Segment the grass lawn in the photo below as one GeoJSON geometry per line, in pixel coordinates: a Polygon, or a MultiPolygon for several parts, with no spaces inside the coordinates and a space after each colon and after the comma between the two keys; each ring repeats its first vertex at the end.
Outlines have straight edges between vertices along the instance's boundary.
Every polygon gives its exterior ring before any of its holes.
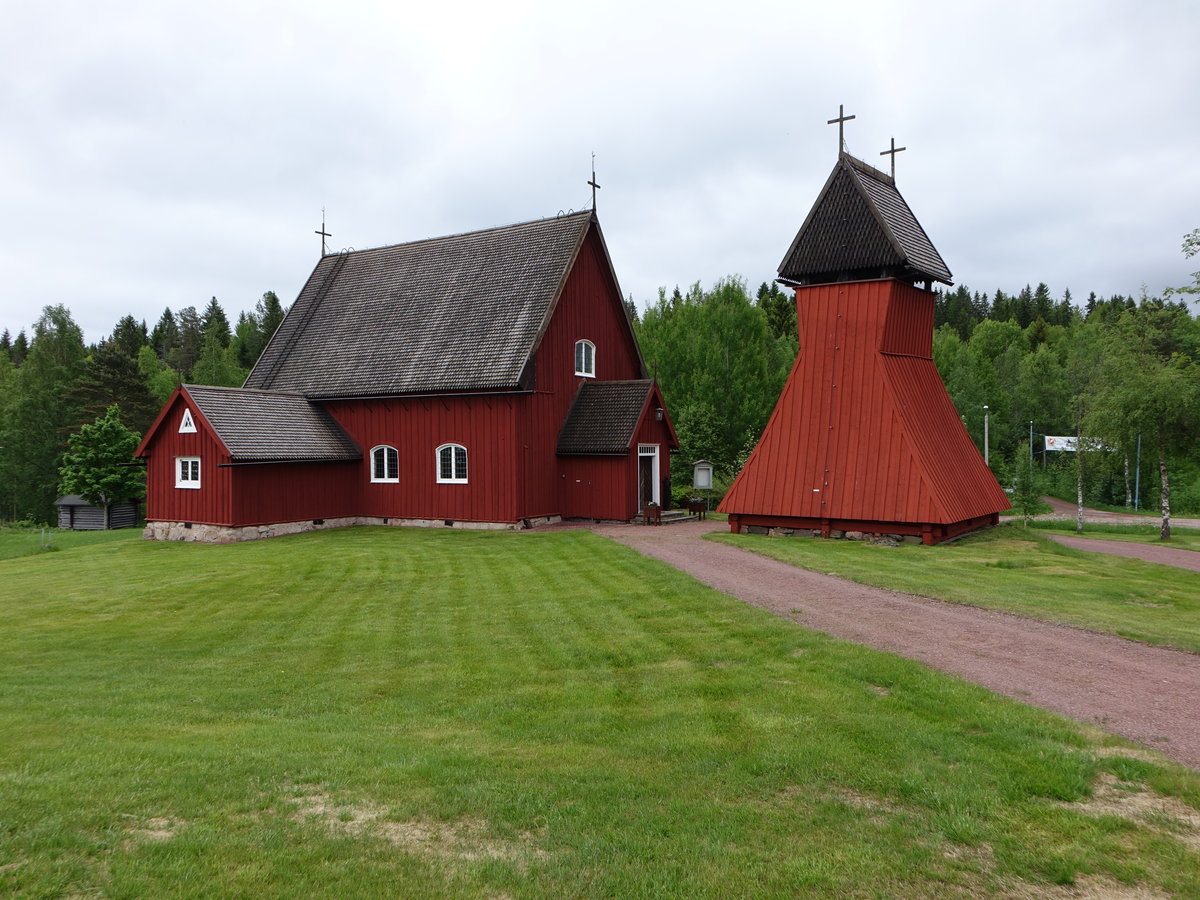
{"type": "Polygon", "coordinates": [[[1078,896],[1056,886],[1200,896],[1200,776],[1077,725],[903,660],[821,636],[728,598],[667,567],[588,532],[508,534],[361,528],[222,547],[126,541],[0,562],[0,894],[11,897],[609,898],[1078,896]]]}
{"type": "Polygon", "coordinates": [[[102,531],[75,531],[52,528],[22,528],[0,527],[0,561],[25,556],[88,547],[113,541],[134,541],[140,539],[141,529],[137,528],[102,531]]]}
{"type": "Polygon", "coordinates": [[[1062,547],[1013,522],[952,542],[932,547],[909,545],[887,547],[858,542],[716,533],[710,537],[815,571],[838,575],[855,581],[959,603],[1004,610],[1033,617],[1085,627],[1147,642],[1200,653],[1200,576],[1192,571],[1131,559],[1096,554],[1062,547]]]}

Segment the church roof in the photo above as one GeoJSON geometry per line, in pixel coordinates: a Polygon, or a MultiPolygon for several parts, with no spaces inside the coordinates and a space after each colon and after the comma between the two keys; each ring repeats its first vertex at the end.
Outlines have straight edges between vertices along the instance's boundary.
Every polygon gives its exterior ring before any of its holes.
{"type": "Polygon", "coordinates": [[[810,284],[892,277],[908,281],[936,281],[951,285],[951,273],[895,185],[894,178],[842,152],[816,202],[780,264],[779,278],[794,284],[810,284]]]}
{"type": "Polygon", "coordinates": [[[300,395],[240,388],[184,385],[183,389],[226,447],[234,462],[271,461],[315,461],[358,460],[362,453],[325,409],[300,395]]]}
{"type": "Polygon", "coordinates": [[[653,385],[651,379],[607,382],[584,381],[579,388],[559,435],[557,452],[562,455],[625,455],[629,449],[653,385]]]}
{"type": "Polygon", "coordinates": [[[248,388],[283,390],[320,398],[517,389],[530,377],[526,372],[578,252],[591,227],[599,227],[590,211],[480,231],[323,257],[245,383],[248,388]]]}

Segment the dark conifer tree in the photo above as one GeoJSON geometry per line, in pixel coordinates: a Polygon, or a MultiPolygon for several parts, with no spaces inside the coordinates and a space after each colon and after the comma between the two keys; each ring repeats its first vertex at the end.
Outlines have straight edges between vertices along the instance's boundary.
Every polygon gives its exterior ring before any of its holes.
{"type": "Polygon", "coordinates": [[[88,355],[80,381],[68,394],[67,399],[74,412],[73,430],[102,417],[110,406],[118,406],[121,423],[140,434],[147,430],[158,412],[159,403],[151,394],[134,358],[126,355],[123,348],[114,341],[103,341],[88,355]]]}
{"type": "Polygon", "coordinates": [[[255,313],[259,328],[261,339],[257,354],[261,353],[285,317],[286,312],[274,291],[266,291],[258,301],[255,313]]]}
{"type": "Polygon", "coordinates": [[[150,343],[158,357],[165,362],[180,345],[180,331],[175,317],[170,308],[166,308],[150,335],[150,343]]]}
{"type": "Polygon", "coordinates": [[[10,353],[10,357],[14,366],[20,366],[24,363],[29,351],[29,344],[24,330],[21,330],[13,341],[10,353]]]}
{"type": "Polygon", "coordinates": [[[179,373],[186,375],[193,367],[200,354],[201,344],[201,319],[194,306],[189,306],[180,310],[176,317],[178,332],[178,343],[167,359],[168,364],[179,373]]]}
{"type": "Polygon", "coordinates": [[[109,340],[122,352],[135,361],[142,347],[146,345],[148,341],[147,329],[144,321],[139,323],[132,315],[126,315],[119,320],[109,340]]]}
{"type": "Polygon", "coordinates": [[[232,337],[232,331],[226,314],[215,296],[213,296],[207,306],[200,322],[200,346],[203,347],[209,335],[213,335],[222,348],[228,348],[232,337]]]}

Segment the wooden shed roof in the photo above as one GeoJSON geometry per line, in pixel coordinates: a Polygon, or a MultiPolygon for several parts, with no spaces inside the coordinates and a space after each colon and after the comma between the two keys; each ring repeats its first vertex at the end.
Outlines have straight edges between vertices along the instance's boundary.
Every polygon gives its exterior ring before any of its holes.
{"type": "Polygon", "coordinates": [[[654,381],[638,380],[603,382],[585,381],[580,385],[559,435],[557,452],[562,455],[625,455],[629,450],[637,427],[654,386],[654,381]]]}
{"type": "Polygon", "coordinates": [[[600,228],[589,211],[475,232],[323,257],[245,383],[246,388],[282,390],[319,398],[519,389],[577,254],[591,227],[600,228]]]}
{"type": "Polygon", "coordinates": [[[936,281],[949,285],[953,276],[898,190],[892,177],[842,152],[824,187],[780,264],[779,279],[798,285],[889,277],[910,281],[936,281]]]}
{"type": "Polygon", "coordinates": [[[324,408],[297,394],[239,388],[186,385],[182,387],[229,452],[234,462],[356,460],[361,458],[361,451],[324,408]]]}

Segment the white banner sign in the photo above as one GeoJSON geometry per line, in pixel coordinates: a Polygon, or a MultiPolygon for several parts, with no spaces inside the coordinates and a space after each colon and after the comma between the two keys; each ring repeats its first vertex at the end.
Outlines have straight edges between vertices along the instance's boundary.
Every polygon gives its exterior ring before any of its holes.
{"type": "Polygon", "coordinates": [[[1066,451],[1075,452],[1078,438],[1074,436],[1051,436],[1047,435],[1045,438],[1045,451],[1066,451]]]}
{"type": "MultiPolygon", "coordinates": [[[[1080,439],[1075,436],[1047,436],[1045,438],[1045,451],[1062,451],[1073,452],[1077,451],[1080,439]]],[[[1085,450],[1094,451],[1105,451],[1109,450],[1100,440],[1093,438],[1083,438],[1085,450]]]]}

